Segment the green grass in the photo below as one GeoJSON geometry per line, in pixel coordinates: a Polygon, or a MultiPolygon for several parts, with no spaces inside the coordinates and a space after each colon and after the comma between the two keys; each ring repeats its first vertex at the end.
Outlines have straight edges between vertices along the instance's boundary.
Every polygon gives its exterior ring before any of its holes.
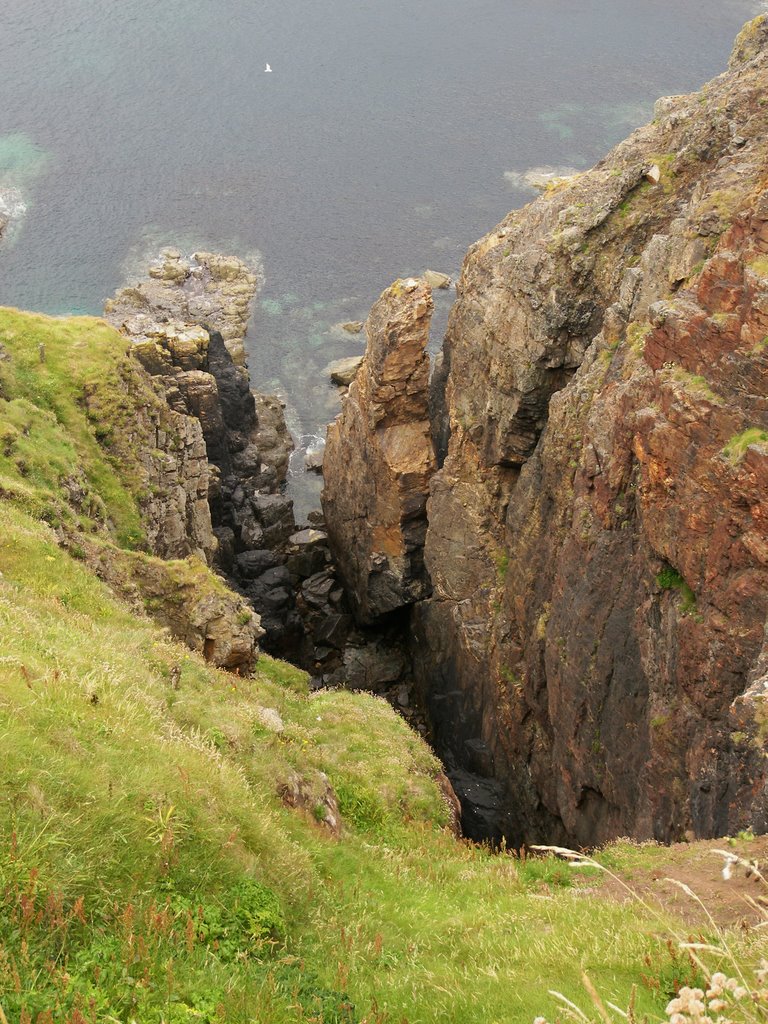
{"type": "Polygon", "coordinates": [[[695,613],[697,606],[697,600],[694,592],[679,572],[671,566],[666,566],[656,577],[657,584],[663,590],[675,590],[680,594],[682,615],[695,613]]]}
{"type": "Polygon", "coordinates": [[[704,376],[694,374],[686,370],[682,367],[676,367],[672,372],[673,379],[679,384],[684,387],[686,391],[714,403],[720,404],[721,400],[713,390],[710,383],[704,376]]]}
{"type": "Polygon", "coordinates": [[[750,428],[731,438],[723,449],[722,454],[731,464],[737,465],[743,461],[748,449],[752,445],[765,445],[768,441],[768,432],[760,428],[750,428]]]}
{"type": "Polygon", "coordinates": [[[509,556],[508,552],[500,550],[495,556],[494,559],[497,571],[498,580],[500,585],[504,583],[509,569],[509,556]]]}
{"type": "Polygon", "coordinates": [[[106,525],[117,542],[127,548],[141,547],[144,538],[139,509],[146,469],[141,460],[153,460],[153,450],[140,451],[137,444],[152,417],[167,416],[167,408],[155,392],[150,381],[127,355],[128,342],[105,322],[89,317],[57,319],[0,308],[0,345],[9,358],[0,361],[0,489],[10,490],[31,511],[42,514],[55,525],[62,521],[87,529],[106,525]],[[68,479],[78,493],[77,501],[65,501],[61,484],[68,479]],[[138,430],[137,409],[141,411],[145,426],[138,430]]]}
{"type": "MultiPolygon", "coordinates": [[[[0,962],[0,1005],[10,1023],[154,1022],[368,1024],[524,1024],[555,1009],[548,988],[580,1001],[584,968],[608,999],[625,1005],[649,950],[664,959],[663,927],[657,916],[599,895],[595,880],[551,859],[518,859],[457,840],[447,829],[449,814],[438,783],[440,766],[426,745],[383,700],[344,691],[309,692],[304,673],[263,656],[252,679],[215,670],[146,618],[134,614],[89,568],[101,551],[128,583],[157,560],[111,547],[141,545],[141,465],[132,440],[137,417],[162,412],[157,395],[132,363],[120,336],[96,319],[61,321],[0,310],[0,346],[12,358],[0,360],[0,962]],[[340,828],[327,826],[324,800],[330,794],[339,808],[340,828]],[[298,789],[308,794],[304,807],[288,807],[281,795],[298,789]],[[58,543],[66,525],[68,551],[58,543]]],[[[195,560],[168,563],[168,578],[189,585],[208,570],[195,560]]],[[[639,1007],[658,1014],[664,998],[653,988],[640,988],[639,1007]]]]}
{"type": "Polygon", "coordinates": [[[80,561],[61,551],[50,528],[23,511],[0,502],[0,629],[4,638],[0,667],[0,733],[5,747],[0,783],[1,870],[6,913],[0,916],[0,1003],[10,1020],[50,1009],[56,1019],[75,1021],[93,999],[96,1019],[258,1021],[526,1022],[550,1007],[549,986],[576,997],[583,965],[616,1000],[626,1000],[659,925],[623,905],[585,896],[586,881],[555,861],[522,861],[457,841],[444,829],[448,815],[435,781],[439,766],[427,748],[383,700],[342,691],[308,694],[303,673],[263,657],[252,681],[216,671],[120,604],[80,561]],[[345,827],[338,838],[317,820],[314,806],[302,811],[283,806],[278,794],[287,779],[323,772],[336,793],[345,827]],[[262,707],[278,710],[285,729],[273,733],[260,723],[262,707]]]}
{"type": "Polygon", "coordinates": [[[646,339],[652,331],[651,325],[647,322],[636,321],[629,324],[627,328],[626,335],[628,344],[635,353],[640,354],[644,351],[646,339]]]}

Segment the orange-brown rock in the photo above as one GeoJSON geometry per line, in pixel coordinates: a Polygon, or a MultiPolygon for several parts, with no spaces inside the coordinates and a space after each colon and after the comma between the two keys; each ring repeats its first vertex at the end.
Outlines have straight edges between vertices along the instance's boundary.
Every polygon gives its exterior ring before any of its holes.
{"type": "Polygon", "coordinates": [[[367,348],[363,364],[350,388],[340,417],[329,428],[324,460],[323,506],[333,553],[360,622],[369,623],[427,595],[427,582],[423,567],[423,549],[429,481],[436,467],[429,421],[429,360],[426,349],[433,306],[430,289],[423,282],[397,280],[374,305],[366,324],[367,348]]]}
{"type": "Polygon", "coordinates": [[[435,593],[415,611],[415,654],[435,741],[463,803],[465,828],[479,836],[592,844],[620,835],[669,840],[688,832],[716,836],[748,826],[768,830],[768,768],[764,739],[768,713],[768,254],[768,16],[761,16],[742,33],[729,70],[696,95],[660,100],[654,123],[638,131],[592,170],[553,188],[523,210],[514,213],[467,254],[445,343],[446,407],[451,433],[447,458],[432,482],[425,559],[435,593]],[[659,183],[647,179],[651,166],[659,169],[659,183]]]}

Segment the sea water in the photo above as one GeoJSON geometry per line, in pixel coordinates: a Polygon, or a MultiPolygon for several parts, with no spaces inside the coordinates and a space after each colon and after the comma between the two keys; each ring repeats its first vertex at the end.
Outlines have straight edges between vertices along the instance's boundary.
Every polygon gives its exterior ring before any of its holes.
{"type": "MultiPolygon", "coordinates": [[[[0,253],[0,303],[55,313],[100,313],[104,301],[162,245],[222,251],[263,263],[266,283],[255,307],[247,344],[254,386],[282,394],[296,439],[317,448],[325,424],[338,410],[338,397],[322,371],[331,360],[362,351],[363,339],[333,327],[340,321],[363,319],[375,298],[395,277],[434,270],[456,274],[466,247],[531,195],[522,177],[531,166],[588,168],[635,126],[648,119],[656,96],[692,90],[724,69],[735,32],[762,7],[750,0],[367,0],[3,0],[0,15],[0,192],[15,219],[0,253]]],[[[300,515],[317,504],[320,483],[297,458],[289,485],[300,515]]],[[[438,291],[435,336],[444,325],[451,294],[438,291]]]]}

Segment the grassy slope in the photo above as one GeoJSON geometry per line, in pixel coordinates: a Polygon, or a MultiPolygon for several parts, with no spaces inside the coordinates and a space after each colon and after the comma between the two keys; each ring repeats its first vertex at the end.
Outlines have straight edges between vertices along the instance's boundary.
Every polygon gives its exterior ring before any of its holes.
{"type": "Polygon", "coordinates": [[[93,318],[56,319],[0,308],[0,345],[8,357],[0,362],[0,400],[4,399],[0,419],[0,488],[53,525],[62,522],[85,528],[104,523],[122,546],[138,546],[142,540],[141,522],[136,503],[136,455],[131,449],[128,425],[137,400],[147,406],[160,401],[126,356],[127,341],[105,323],[93,318]],[[66,477],[76,482],[87,495],[76,515],[63,501],[59,482],[66,477]],[[98,409],[98,421],[88,410],[98,409]]]}
{"type": "MultiPolygon", "coordinates": [[[[604,994],[623,1005],[658,930],[658,919],[578,886],[561,885],[566,869],[550,862],[518,862],[456,841],[444,829],[448,817],[435,780],[440,766],[420,741],[382,700],[344,692],[307,693],[302,673],[264,657],[252,681],[214,670],[147,620],[134,617],[84,565],[59,548],[52,525],[66,520],[90,530],[101,518],[124,546],[140,542],[140,525],[124,462],[98,444],[113,428],[89,421],[79,400],[83,387],[101,388],[123,407],[115,382],[125,370],[123,342],[98,320],[56,321],[2,311],[0,342],[12,356],[0,368],[0,558],[0,995],[7,1019],[157,1021],[526,1022],[551,1008],[550,986],[580,1000],[580,973],[585,966],[604,994]],[[340,839],[319,821],[320,803],[301,812],[284,806],[278,792],[298,774],[321,794],[325,772],[339,799],[344,825],[340,839]],[[94,492],[91,508],[74,514],[61,499],[59,480],[77,472],[94,492]],[[264,724],[263,707],[279,711],[285,727],[277,733],[264,724]]],[[[664,996],[641,989],[641,1000],[650,1005],[664,996]]]]}

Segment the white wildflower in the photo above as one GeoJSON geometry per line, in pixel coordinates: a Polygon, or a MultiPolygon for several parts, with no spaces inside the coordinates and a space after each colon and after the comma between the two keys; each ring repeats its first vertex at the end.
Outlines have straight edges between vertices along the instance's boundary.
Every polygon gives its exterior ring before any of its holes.
{"type": "Polygon", "coordinates": [[[707,991],[707,996],[711,997],[720,996],[727,981],[727,976],[721,972],[717,972],[712,975],[709,988],[707,991]]]}

